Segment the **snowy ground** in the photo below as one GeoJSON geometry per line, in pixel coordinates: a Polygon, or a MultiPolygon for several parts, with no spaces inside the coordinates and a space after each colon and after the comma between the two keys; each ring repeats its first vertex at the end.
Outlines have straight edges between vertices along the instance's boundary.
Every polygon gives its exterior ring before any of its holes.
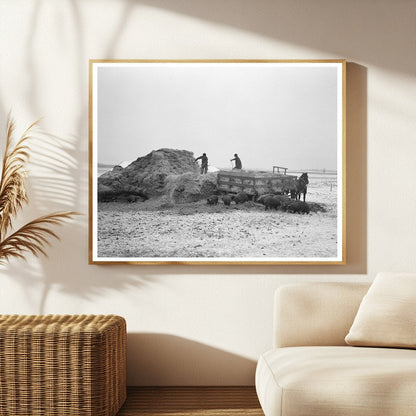
{"type": "Polygon", "coordinates": [[[310,175],[310,181],[306,202],[316,202],[324,206],[327,211],[312,213],[305,215],[288,213],[280,211],[265,211],[262,205],[251,202],[241,205],[224,206],[221,201],[217,206],[208,206],[205,201],[178,205],[164,204],[154,200],[134,203],[111,202],[98,204],[98,227],[97,245],[99,257],[110,257],[115,259],[125,257],[137,259],[144,258],[197,258],[201,260],[205,258],[242,258],[264,260],[292,258],[328,258],[337,256],[337,195],[336,176],[318,176],[314,177],[310,175]]]}

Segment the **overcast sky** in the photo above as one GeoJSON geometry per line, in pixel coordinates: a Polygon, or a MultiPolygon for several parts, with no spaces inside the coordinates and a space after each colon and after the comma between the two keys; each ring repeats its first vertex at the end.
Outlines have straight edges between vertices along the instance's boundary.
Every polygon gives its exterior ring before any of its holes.
{"type": "Polygon", "coordinates": [[[205,152],[209,159],[209,164],[221,168],[231,168],[230,160],[236,152],[240,155],[244,168],[270,170],[274,164],[292,169],[337,169],[337,70],[335,66],[284,66],[277,64],[249,65],[241,64],[134,64],[100,65],[97,70],[97,145],[99,163],[116,164],[126,160],[133,160],[159,148],[185,149],[193,152],[196,158],[205,152]]]}

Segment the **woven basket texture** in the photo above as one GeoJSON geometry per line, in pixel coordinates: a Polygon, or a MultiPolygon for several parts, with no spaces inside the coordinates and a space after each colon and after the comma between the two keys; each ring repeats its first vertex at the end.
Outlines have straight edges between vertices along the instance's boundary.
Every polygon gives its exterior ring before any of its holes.
{"type": "Polygon", "coordinates": [[[13,315],[0,315],[0,415],[17,416],[114,416],[118,411],[126,399],[126,322],[122,317],[111,315],[42,315],[35,316],[13,315]]]}

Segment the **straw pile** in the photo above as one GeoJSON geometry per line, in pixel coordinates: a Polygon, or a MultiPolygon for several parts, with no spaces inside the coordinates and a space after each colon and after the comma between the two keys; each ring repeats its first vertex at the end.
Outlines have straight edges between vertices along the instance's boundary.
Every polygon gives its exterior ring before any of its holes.
{"type": "Polygon", "coordinates": [[[186,150],[163,149],[153,151],[144,157],[140,157],[125,168],[118,166],[98,178],[98,201],[125,201],[132,202],[144,200],[149,198],[162,197],[172,203],[180,203],[193,202],[203,199],[217,191],[217,177],[215,173],[200,175],[192,152],[186,150]]]}

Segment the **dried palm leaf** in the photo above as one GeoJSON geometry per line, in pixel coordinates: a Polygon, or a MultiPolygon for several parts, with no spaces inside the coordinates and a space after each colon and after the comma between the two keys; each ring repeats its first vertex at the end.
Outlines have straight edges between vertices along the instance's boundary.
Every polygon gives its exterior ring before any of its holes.
{"type": "Polygon", "coordinates": [[[5,152],[3,158],[2,169],[0,183],[0,238],[5,235],[12,225],[12,219],[23,206],[23,204],[28,202],[28,199],[25,187],[25,179],[27,175],[25,165],[29,158],[29,149],[25,142],[29,139],[32,128],[36,125],[38,121],[29,126],[13,147],[13,135],[15,128],[13,120],[9,117],[8,121],[5,152]]]}
{"type": "Polygon", "coordinates": [[[12,219],[18,212],[28,200],[25,185],[25,181],[27,174],[25,166],[29,158],[29,148],[25,142],[32,137],[31,132],[38,121],[31,124],[13,146],[13,136],[15,128],[14,123],[9,114],[7,127],[6,144],[3,158],[0,182],[0,264],[6,263],[10,257],[24,258],[24,252],[30,252],[35,255],[42,254],[46,256],[45,247],[50,244],[48,239],[53,238],[59,239],[56,233],[50,229],[51,226],[58,225],[77,214],[76,212],[58,212],[43,216],[31,221],[5,238],[8,232],[12,227],[12,219]]]}
{"type": "Polygon", "coordinates": [[[45,247],[50,244],[49,239],[52,237],[60,240],[57,234],[49,228],[52,225],[60,225],[66,220],[79,213],[73,212],[58,212],[43,216],[31,221],[23,226],[18,230],[0,242],[0,264],[4,264],[11,257],[24,258],[24,252],[29,252],[36,256],[37,255],[42,254],[46,256],[45,247]]]}

